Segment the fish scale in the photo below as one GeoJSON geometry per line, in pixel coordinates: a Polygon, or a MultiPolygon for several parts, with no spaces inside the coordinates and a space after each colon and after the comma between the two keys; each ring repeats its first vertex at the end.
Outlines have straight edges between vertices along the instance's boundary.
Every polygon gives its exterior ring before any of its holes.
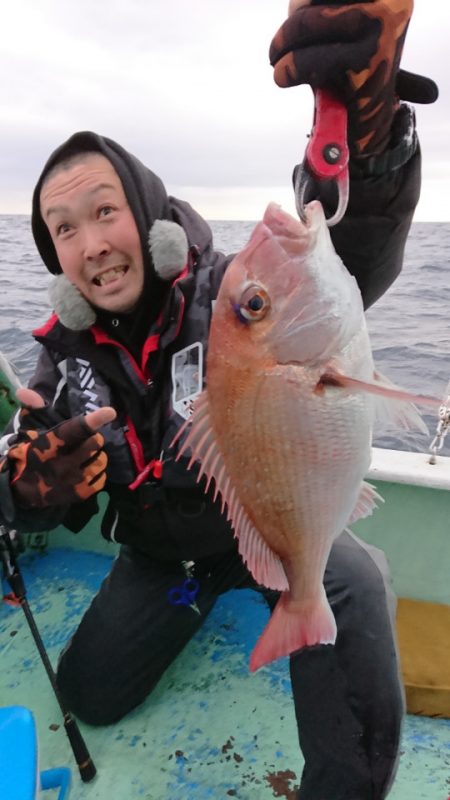
{"type": "MultiPolygon", "coordinates": [[[[294,514],[294,520],[286,526],[295,542],[299,540],[297,530],[303,518],[311,518],[314,512],[315,527],[320,529],[330,525],[329,515],[321,525],[321,512],[325,507],[318,504],[318,477],[326,480],[328,492],[332,491],[331,477],[336,480],[341,479],[341,485],[336,487],[336,495],[342,493],[342,469],[337,474],[332,462],[330,477],[322,471],[320,476],[314,475],[310,485],[305,467],[315,462],[324,462],[324,470],[329,464],[330,436],[324,435],[324,429],[332,414],[338,418],[339,410],[334,402],[312,396],[312,404],[326,406],[320,419],[316,410],[308,410],[308,400],[301,401],[306,389],[291,383],[291,401],[287,396],[281,369],[278,374],[260,379],[258,392],[252,393],[248,386],[248,396],[258,395],[258,404],[245,407],[244,403],[233,405],[233,416],[227,416],[227,394],[215,402],[210,388],[211,404],[218,409],[218,419],[227,421],[217,432],[218,444],[226,459],[232,480],[239,488],[239,494],[246,507],[254,509],[259,504],[261,508],[260,517],[276,518],[283,510],[286,516],[294,514]],[[264,497],[259,496],[258,486],[268,479],[273,485],[273,490],[264,497]],[[244,453],[240,446],[244,431],[249,432],[244,453]],[[248,484],[242,482],[241,473],[252,475],[252,479],[248,484]],[[312,428],[318,422],[316,433],[312,428]],[[299,494],[301,502],[295,502],[299,494]],[[287,409],[288,401],[293,408],[287,409]]],[[[331,424],[335,441],[340,442],[341,462],[345,462],[345,452],[342,448],[350,438],[349,432],[331,424]]],[[[346,509],[342,516],[349,515],[353,508],[346,509]]],[[[228,393],[233,394],[233,387],[230,380],[228,393]]],[[[214,374],[211,374],[210,385],[214,385],[214,374]]],[[[333,518],[338,508],[333,503],[333,518]]],[[[285,372],[293,372],[292,368],[286,368],[285,372]]],[[[360,444],[361,435],[355,437],[360,444]]],[[[275,544],[272,536],[271,547],[275,544]]]]}

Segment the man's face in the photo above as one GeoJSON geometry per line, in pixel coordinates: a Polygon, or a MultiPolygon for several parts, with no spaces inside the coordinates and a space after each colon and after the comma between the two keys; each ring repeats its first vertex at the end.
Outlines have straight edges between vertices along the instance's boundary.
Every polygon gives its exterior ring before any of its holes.
{"type": "Polygon", "coordinates": [[[112,312],[123,313],[132,311],[138,301],[144,287],[144,267],[140,240],[135,221],[125,196],[121,182],[111,163],[102,154],[88,154],[83,161],[58,171],[45,182],[41,191],[40,204],[42,216],[49,230],[63,272],[70,282],[75,285],[86,299],[96,307],[112,312]]]}

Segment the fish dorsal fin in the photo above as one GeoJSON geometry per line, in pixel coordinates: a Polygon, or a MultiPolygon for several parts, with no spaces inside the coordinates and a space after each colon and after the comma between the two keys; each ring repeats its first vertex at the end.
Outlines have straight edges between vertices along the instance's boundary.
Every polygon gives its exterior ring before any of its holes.
{"type": "Polygon", "coordinates": [[[364,481],[363,481],[358,499],[355,507],[347,523],[349,525],[372,514],[373,510],[378,507],[377,503],[384,503],[384,499],[379,495],[374,486],[364,481]]]}
{"type": "Polygon", "coordinates": [[[176,461],[190,448],[191,455],[188,467],[189,470],[197,460],[200,464],[197,482],[205,475],[207,479],[205,491],[209,489],[212,479],[215,483],[214,501],[220,493],[222,501],[222,512],[226,511],[227,517],[233,528],[235,536],[238,540],[238,548],[244,562],[257,582],[269,588],[285,592],[289,587],[285,572],[280,559],[268,546],[252,523],[243,506],[229,474],[214,432],[211,420],[207,389],[194,401],[192,414],[172,443],[172,446],[187,428],[188,433],[177,454],[176,461]]]}

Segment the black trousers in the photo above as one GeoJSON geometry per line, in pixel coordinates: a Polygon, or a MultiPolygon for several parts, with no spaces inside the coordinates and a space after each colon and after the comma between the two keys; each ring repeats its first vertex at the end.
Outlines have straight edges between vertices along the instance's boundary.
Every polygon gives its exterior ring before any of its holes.
{"type": "MultiPolygon", "coordinates": [[[[338,633],[336,645],[306,648],[290,658],[290,672],[301,749],[305,760],[300,792],[301,800],[380,800],[386,796],[396,771],[404,706],[394,632],[395,599],[390,587],[387,564],[382,552],[363,543],[346,531],[334,542],[323,582],[337,622],[338,633]]],[[[62,653],[57,673],[59,687],[68,705],[79,718],[95,726],[115,722],[145,699],[169,665],[195,633],[221,593],[233,588],[253,587],[263,593],[270,607],[274,606],[278,595],[256,585],[237,554],[195,563],[201,587],[197,600],[202,616],[167,603],[167,590],[182,581],[184,575],[181,565],[162,564],[127,547],[123,548],[74,635],[62,653]]]]}

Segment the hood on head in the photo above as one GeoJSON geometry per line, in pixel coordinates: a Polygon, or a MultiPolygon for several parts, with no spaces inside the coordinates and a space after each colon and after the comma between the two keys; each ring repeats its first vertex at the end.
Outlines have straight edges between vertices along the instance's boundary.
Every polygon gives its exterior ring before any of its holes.
{"type": "Polygon", "coordinates": [[[49,232],[40,212],[40,195],[43,183],[50,170],[63,160],[83,152],[98,152],[108,159],[116,171],[122,183],[123,189],[137,226],[142,250],[145,276],[143,293],[133,316],[138,333],[134,338],[141,338],[142,331],[147,330],[149,321],[159,314],[169,286],[176,276],[180,274],[188,262],[190,252],[204,253],[212,247],[211,230],[205,221],[187,203],[168,196],[161,180],[135,157],[114,141],[91,132],[80,132],[75,134],[54,151],[46,163],[33,193],[32,214],[32,231],[37,248],[48,270],[57,276],[50,288],[50,298],[54,309],[62,324],[72,330],[82,330],[90,327],[96,319],[107,326],[116,315],[91,307],[81,294],[64,276],[49,232]]]}
{"type": "Polygon", "coordinates": [[[112,164],[120,179],[131,210],[135,219],[140,238],[146,273],[152,271],[152,262],[147,243],[150,229],[156,219],[172,220],[171,206],[162,181],[136,158],[115,142],[110,139],[91,132],[80,132],[73,135],[52,153],[44,167],[33,193],[31,225],[35,242],[42,259],[51,273],[58,274],[62,271],[50,234],[40,212],[40,193],[44,179],[53,167],[70,156],[89,151],[97,152],[105,156],[112,164]]]}

